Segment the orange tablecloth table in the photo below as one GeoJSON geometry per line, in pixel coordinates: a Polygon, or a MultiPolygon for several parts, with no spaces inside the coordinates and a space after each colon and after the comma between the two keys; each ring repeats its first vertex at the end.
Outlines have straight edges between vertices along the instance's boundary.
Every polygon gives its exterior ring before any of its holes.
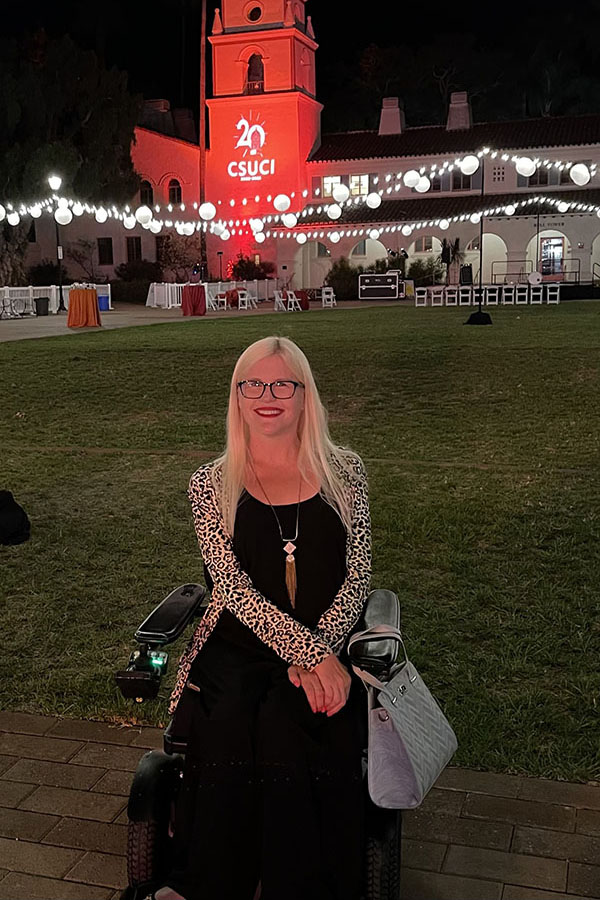
{"type": "Polygon", "coordinates": [[[97,291],[94,289],[72,289],[69,293],[67,325],[69,327],[101,326],[101,319],[98,307],[98,302],[97,291]]]}
{"type": "Polygon", "coordinates": [[[202,316],[206,314],[206,299],[204,286],[200,284],[194,285],[187,285],[182,288],[182,310],[183,316],[202,316]]]}

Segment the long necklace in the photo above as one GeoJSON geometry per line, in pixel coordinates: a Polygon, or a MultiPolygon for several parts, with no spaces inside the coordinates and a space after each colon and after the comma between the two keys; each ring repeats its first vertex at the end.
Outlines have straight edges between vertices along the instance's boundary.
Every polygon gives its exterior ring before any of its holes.
{"type": "Polygon", "coordinates": [[[250,466],[258,484],[267,500],[275,518],[283,545],[283,550],[286,555],[286,567],[285,574],[286,586],[290,602],[293,608],[295,608],[297,582],[296,577],[296,569],[294,553],[297,548],[294,542],[298,539],[300,499],[302,480],[300,476],[298,495],[296,522],[296,528],[294,538],[287,538],[283,536],[281,525],[276,512],[256,472],[251,459],[249,458],[250,466]]]}

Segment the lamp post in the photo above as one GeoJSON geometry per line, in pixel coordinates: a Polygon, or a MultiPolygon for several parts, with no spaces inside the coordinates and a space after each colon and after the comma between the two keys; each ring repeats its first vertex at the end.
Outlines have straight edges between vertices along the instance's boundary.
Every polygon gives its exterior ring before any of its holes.
{"type": "MultiPolygon", "coordinates": [[[[479,222],[479,279],[478,290],[479,294],[478,307],[478,311],[471,314],[466,323],[468,325],[492,325],[492,319],[488,312],[482,312],[483,278],[483,248],[484,226],[484,217],[482,212],[479,222]]],[[[481,158],[481,199],[483,207],[483,201],[485,189],[485,154],[481,158]]]]}
{"type": "Polygon", "coordinates": [[[223,274],[222,271],[222,263],[223,251],[217,251],[217,254],[219,258],[219,280],[221,283],[223,274]]]}
{"type": "MultiPolygon", "coordinates": [[[[63,248],[60,242],[60,235],[58,222],[54,218],[58,270],[59,292],[59,304],[56,312],[66,312],[66,308],[64,304],[62,281],[62,270],[63,248]]],[[[47,180],[52,191],[58,191],[62,183],[60,176],[54,175],[50,175],[47,180]]]]}

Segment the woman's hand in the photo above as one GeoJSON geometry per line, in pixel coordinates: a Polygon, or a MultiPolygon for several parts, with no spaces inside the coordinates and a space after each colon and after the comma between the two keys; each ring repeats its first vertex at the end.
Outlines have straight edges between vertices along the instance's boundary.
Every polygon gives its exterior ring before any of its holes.
{"type": "Polygon", "coordinates": [[[329,717],[341,710],[347,701],[351,685],[351,678],[349,672],[339,661],[336,654],[332,654],[311,671],[295,666],[289,666],[288,671],[288,676],[294,685],[303,687],[313,712],[326,712],[329,717]]]}

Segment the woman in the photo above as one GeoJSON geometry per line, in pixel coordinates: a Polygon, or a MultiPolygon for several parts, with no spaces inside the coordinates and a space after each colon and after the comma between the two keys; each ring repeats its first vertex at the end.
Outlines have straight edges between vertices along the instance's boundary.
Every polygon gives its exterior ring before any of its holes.
{"type": "Polygon", "coordinates": [[[343,647],[362,611],[370,581],[370,525],[366,473],[357,455],[333,445],[309,363],[300,349],[287,338],[267,337],[249,346],[235,365],[230,392],[225,453],[212,464],[202,467],[191,477],[189,495],[212,601],[181,660],[169,711],[176,714],[183,694],[191,722],[183,782],[179,795],[175,829],[177,862],[157,900],[253,900],[259,881],[262,900],[359,900],[364,853],[364,816],[361,754],[366,744],[364,694],[361,683],[350,674],[343,647]]]}

